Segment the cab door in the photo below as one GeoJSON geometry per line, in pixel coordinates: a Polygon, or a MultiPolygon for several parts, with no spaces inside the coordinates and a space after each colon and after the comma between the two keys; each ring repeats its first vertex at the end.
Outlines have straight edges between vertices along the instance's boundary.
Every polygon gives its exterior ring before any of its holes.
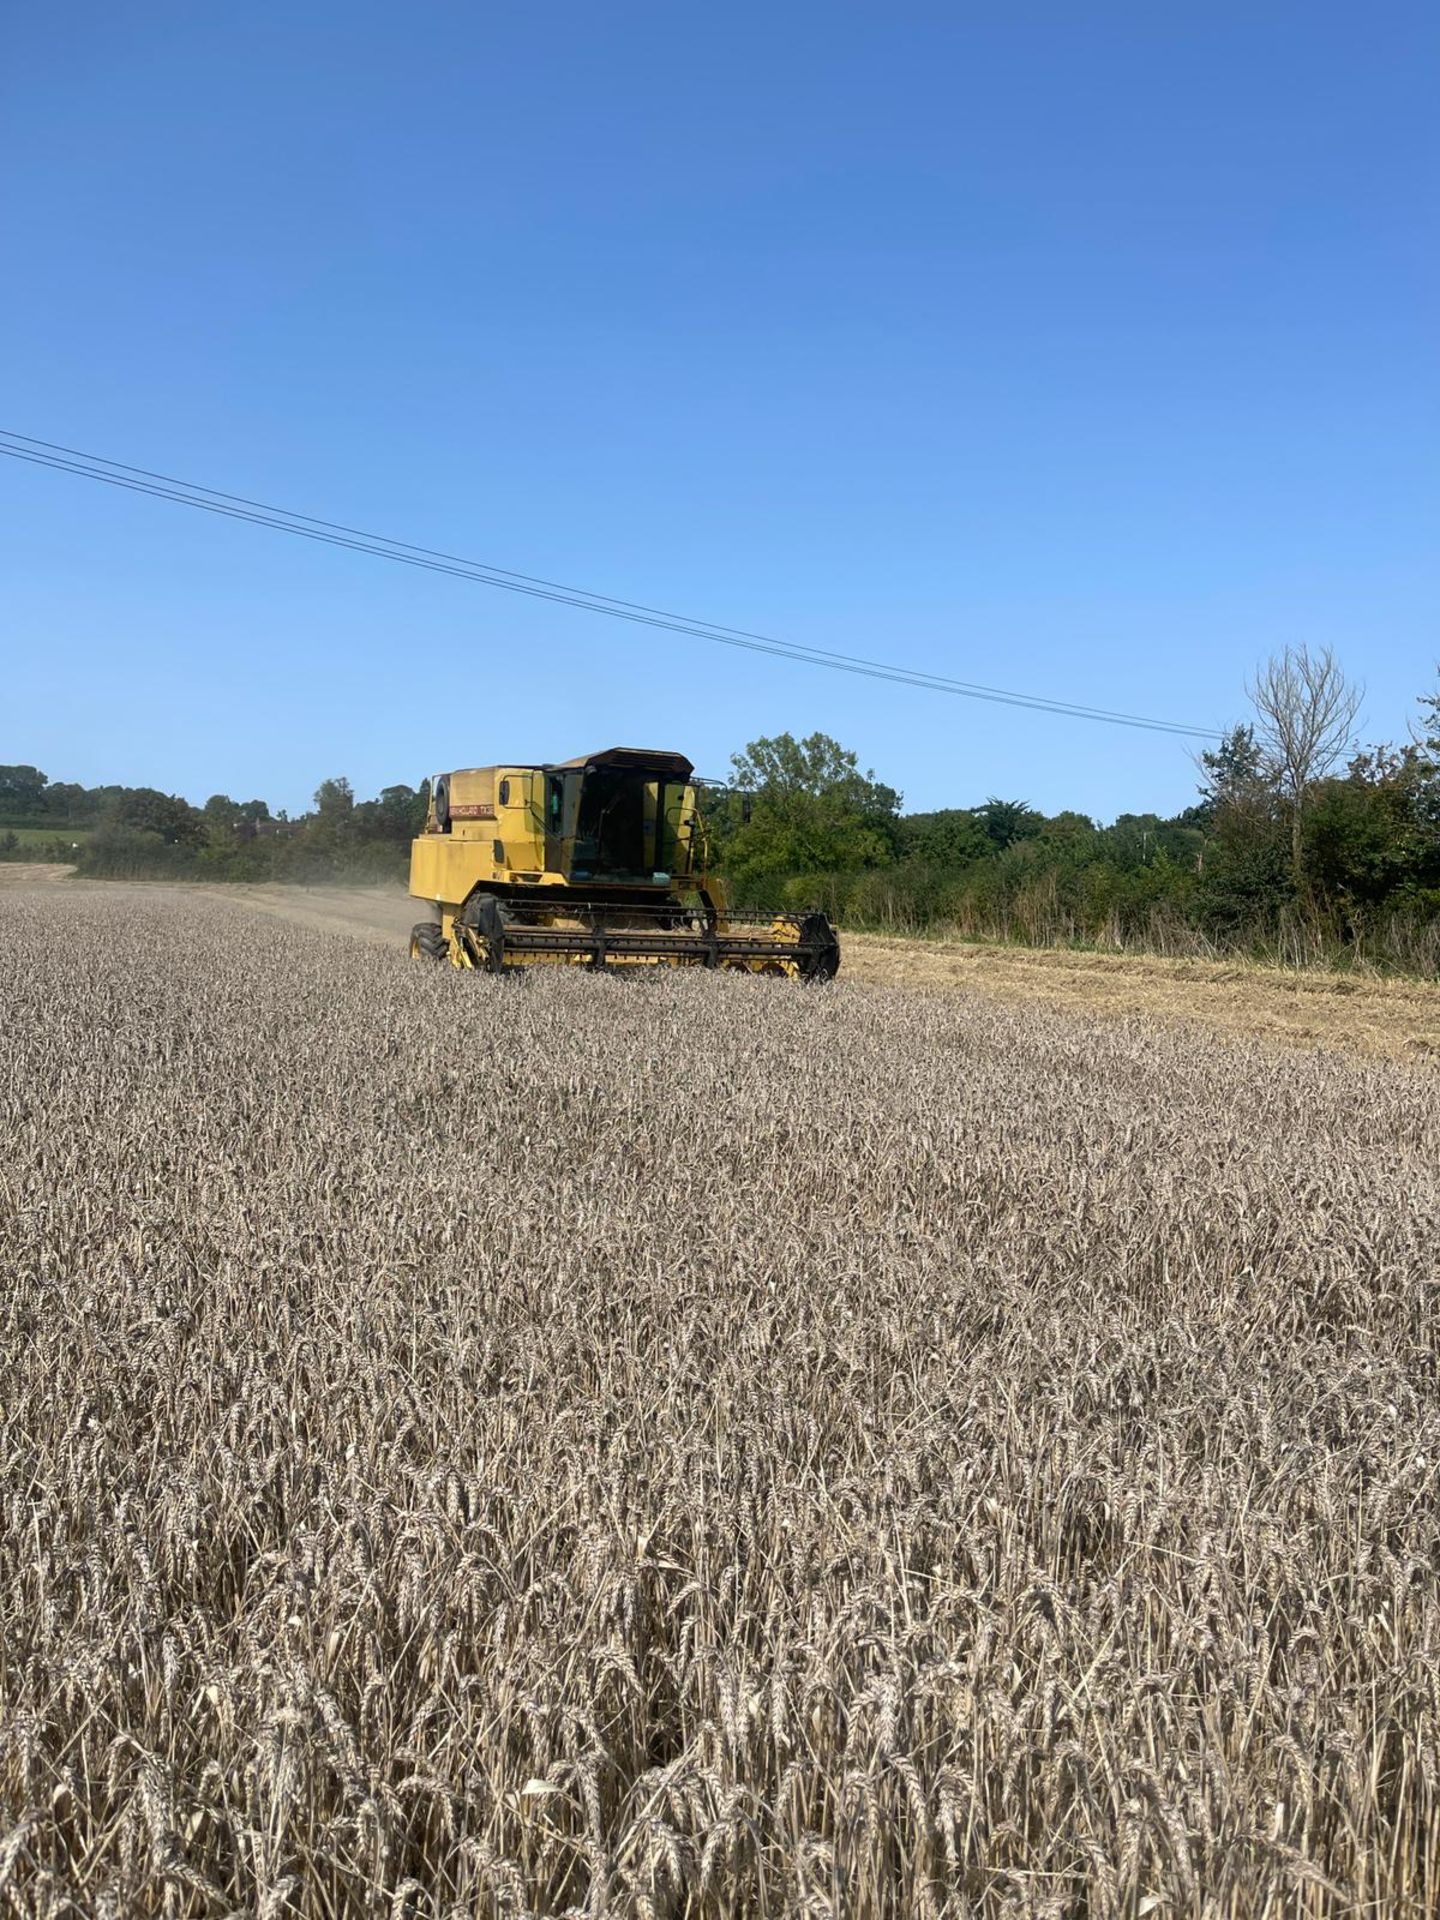
{"type": "Polygon", "coordinates": [[[569,875],[568,843],[573,839],[573,798],[572,789],[579,786],[575,777],[547,771],[543,776],[543,793],[545,868],[547,872],[569,875]]]}

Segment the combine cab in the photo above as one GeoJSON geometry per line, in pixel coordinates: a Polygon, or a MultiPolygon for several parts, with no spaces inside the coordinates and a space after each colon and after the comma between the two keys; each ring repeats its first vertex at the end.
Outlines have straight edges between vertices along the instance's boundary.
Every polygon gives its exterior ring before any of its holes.
{"type": "Polygon", "coordinates": [[[452,772],[434,778],[426,827],[412,844],[410,892],[435,910],[411,932],[411,955],[493,972],[554,963],[596,968],[696,966],[819,979],[833,978],[841,959],[835,930],[822,912],[743,923],[730,916],[722,881],[707,871],[707,851],[690,762],[676,753],[617,748],[556,765],[495,767],[452,772]]]}

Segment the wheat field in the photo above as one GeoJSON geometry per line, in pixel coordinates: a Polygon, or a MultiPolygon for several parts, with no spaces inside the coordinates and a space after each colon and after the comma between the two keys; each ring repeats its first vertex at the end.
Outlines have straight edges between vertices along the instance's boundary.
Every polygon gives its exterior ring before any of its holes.
{"type": "Polygon", "coordinates": [[[548,971],[519,985],[437,970],[193,898],[79,889],[0,900],[0,1449],[0,1908],[24,1915],[1138,1916],[1432,1914],[1440,1903],[1440,1402],[1437,1397],[1440,1093],[1433,1075],[1323,1054],[1281,1056],[1162,1025],[855,987],[692,975],[630,981],[548,971]]]}

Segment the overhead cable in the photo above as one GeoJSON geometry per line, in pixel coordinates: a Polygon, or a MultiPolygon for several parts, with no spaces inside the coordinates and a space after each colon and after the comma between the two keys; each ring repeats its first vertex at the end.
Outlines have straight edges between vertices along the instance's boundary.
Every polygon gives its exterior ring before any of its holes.
{"type": "Polygon", "coordinates": [[[5,429],[0,429],[0,454],[17,461],[62,472],[242,522],[501,590],[688,636],[737,649],[930,691],[1076,718],[1182,736],[1219,737],[1216,728],[1159,719],[1010,690],[784,640],[583,589],[276,506],[5,429]]]}

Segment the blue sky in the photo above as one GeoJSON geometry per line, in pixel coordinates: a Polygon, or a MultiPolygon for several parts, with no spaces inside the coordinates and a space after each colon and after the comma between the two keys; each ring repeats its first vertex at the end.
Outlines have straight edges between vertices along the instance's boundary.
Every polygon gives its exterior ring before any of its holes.
{"type": "MultiPolygon", "coordinates": [[[[1071,700],[1211,725],[1236,717],[1254,663],[1287,641],[1331,645],[1366,684],[1365,737],[1400,735],[1440,658],[1440,257],[1437,210],[1440,13],[1419,4],[994,5],[664,4],[184,6],[11,8],[0,63],[3,426],[511,567],[828,647],[1071,700]]],[[[620,741],[679,747],[714,774],[747,739],[781,730],[833,732],[919,808],[1001,795],[1098,814],[1186,805],[1195,780],[1185,742],[919,693],[664,636],[321,548],[0,460],[0,753],[65,777],[304,803],[320,777],[345,771],[362,793],[448,765],[553,758],[620,741]]]]}

